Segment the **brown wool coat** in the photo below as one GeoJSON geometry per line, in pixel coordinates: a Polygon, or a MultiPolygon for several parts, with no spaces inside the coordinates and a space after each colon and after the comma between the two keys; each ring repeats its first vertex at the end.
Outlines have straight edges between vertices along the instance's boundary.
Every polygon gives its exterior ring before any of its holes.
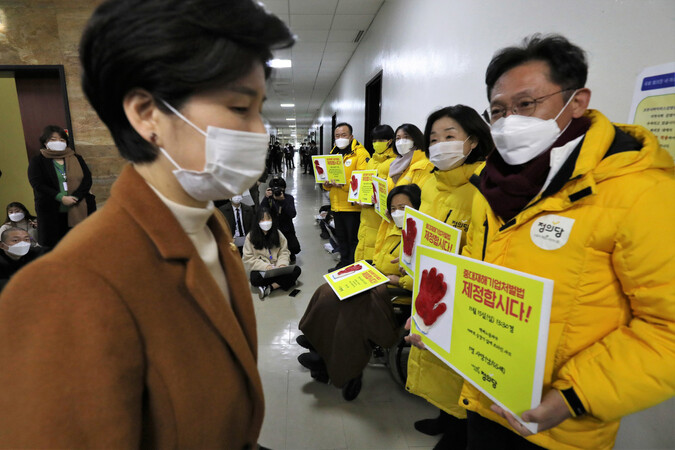
{"type": "Polygon", "coordinates": [[[256,444],[263,417],[263,391],[256,365],[257,347],[255,319],[247,277],[225,221],[219,211],[207,222],[220,246],[220,255],[229,286],[230,306],[178,221],[133,168],[127,165],[114,185],[105,207],[68,234],[55,250],[18,272],[0,296],[0,448],[216,448],[239,449],[256,444]]]}

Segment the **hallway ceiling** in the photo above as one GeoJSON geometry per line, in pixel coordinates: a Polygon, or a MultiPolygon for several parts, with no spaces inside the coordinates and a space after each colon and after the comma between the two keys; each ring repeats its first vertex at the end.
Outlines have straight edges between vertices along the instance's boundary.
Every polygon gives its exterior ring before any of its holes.
{"type": "Polygon", "coordinates": [[[267,10],[273,13],[285,22],[296,35],[296,44],[290,49],[274,51],[274,59],[290,59],[293,63],[291,68],[274,69],[272,78],[268,84],[267,100],[263,109],[263,115],[270,124],[270,132],[274,135],[277,131],[282,141],[296,140],[290,134],[297,134],[297,141],[301,142],[314,122],[320,107],[332,89],[373,20],[385,0],[261,0],[267,10]],[[281,103],[291,103],[296,106],[290,108],[281,108],[281,103]]]}

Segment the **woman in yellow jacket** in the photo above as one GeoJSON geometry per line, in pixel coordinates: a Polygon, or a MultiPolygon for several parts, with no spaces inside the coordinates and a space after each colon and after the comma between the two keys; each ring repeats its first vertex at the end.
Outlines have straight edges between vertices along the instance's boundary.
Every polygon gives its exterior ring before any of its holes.
{"type": "Polygon", "coordinates": [[[376,267],[390,279],[390,283],[340,301],[328,284],[324,284],[316,290],[299,324],[299,328],[304,334],[296,339],[297,343],[311,351],[298,356],[299,363],[309,369],[313,378],[321,382],[329,382],[342,389],[342,396],[349,401],[355,399],[361,388],[361,375],[369,360],[372,352],[371,342],[384,347],[390,347],[398,341],[400,326],[396,321],[387,286],[403,287],[412,290],[412,279],[408,276],[400,277],[398,265],[391,263],[399,252],[405,206],[418,209],[421,203],[421,191],[417,185],[406,185],[395,188],[388,194],[387,206],[392,222],[383,221],[379,230],[374,260],[376,267]]]}
{"type": "MultiPolygon", "coordinates": [[[[376,170],[379,178],[387,179],[389,171],[389,166],[396,156],[393,150],[394,130],[388,125],[378,125],[371,131],[371,137],[373,144],[374,153],[367,163],[366,170],[376,170]]],[[[361,209],[360,224],[358,235],[358,244],[354,256],[354,261],[358,261],[363,260],[372,261],[378,229],[382,220],[370,204],[363,204],[361,209]]]]}
{"type": "MultiPolygon", "coordinates": [[[[455,105],[433,112],[427,119],[424,136],[428,157],[435,167],[432,178],[423,189],[421,211],[462,231],[461,246],[465,241],[470,222],[472,203],[476,188],[468,181],[494,147],[489,127],[474,109],[463,105],[455,105]]],[[[466,411],[457,404],[464,380],[430,352],[412,347],[408,363],[408,375],[406,388],[411,392],[424,398],[441,409],[438,418],[419,421],[414,424],[417,430],[430,435],[443,434],[437,448],[464,448],[466,441],[466,411]]]]}
{"type": "Polygon", "coordinates": [[[416,125],[405,123],[398,127],[395,134],[396,140],[393,149],[397,157],[389,166],[388,183],[388,189],[391,191],[394,187],[407,184],[417,184],[424,192],[426,182],[432,177],[431,173],[434,167],[425,154],[424,149],[424,138],[422,133],[416,125]]]}

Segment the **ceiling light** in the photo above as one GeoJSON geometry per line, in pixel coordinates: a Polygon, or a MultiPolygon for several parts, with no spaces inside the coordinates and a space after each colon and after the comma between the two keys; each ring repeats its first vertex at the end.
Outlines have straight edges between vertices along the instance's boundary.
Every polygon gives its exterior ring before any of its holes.
{"type": "Polygon", "coordinates": [[[286,121],[294,121],[297,119],[293,118],[286,118],[286,121]]]}
{"type": "Polygon", "coordinates": [[[287,59],[273,59],[268,62],[269,67],[276,68],[291,68],[292,66],[291,60],[287,59]]]}
{"type": "Polygon", "coordinates": [[[289,125],[290,128],[294,128],[297,126],[295,125],[289,125]]]}
{"type": "Polygon", "coordinates": [[[295,106],[295,104],[291,103],[283,103],[279,105],[283,108],[291,108],[295,106]]]}

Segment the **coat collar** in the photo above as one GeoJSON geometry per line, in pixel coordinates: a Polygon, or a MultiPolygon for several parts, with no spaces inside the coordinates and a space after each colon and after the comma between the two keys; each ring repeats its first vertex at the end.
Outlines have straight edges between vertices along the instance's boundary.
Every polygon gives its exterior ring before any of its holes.
{"type": "Polygon", "coordinates": [[[167,206],[160,200],[147,183],[130,164],[124,167],[120,176],[111,189],[110,201],[115,202],[129,214],[144,231],[164,260],[179,260],[185,263],[185,284],[190,294],[228,345],[241,364],[253,386],[250,391],[261,398],[255,400],[262,402],[262,387],[257,369],[257,340],[254,311],[247,277],[244,270],[239,253],[222,213],[216,210],[207,223],[219,247],[219,256],[227,279],[230,302],[228,303],[193,244],[167,206]]]}

